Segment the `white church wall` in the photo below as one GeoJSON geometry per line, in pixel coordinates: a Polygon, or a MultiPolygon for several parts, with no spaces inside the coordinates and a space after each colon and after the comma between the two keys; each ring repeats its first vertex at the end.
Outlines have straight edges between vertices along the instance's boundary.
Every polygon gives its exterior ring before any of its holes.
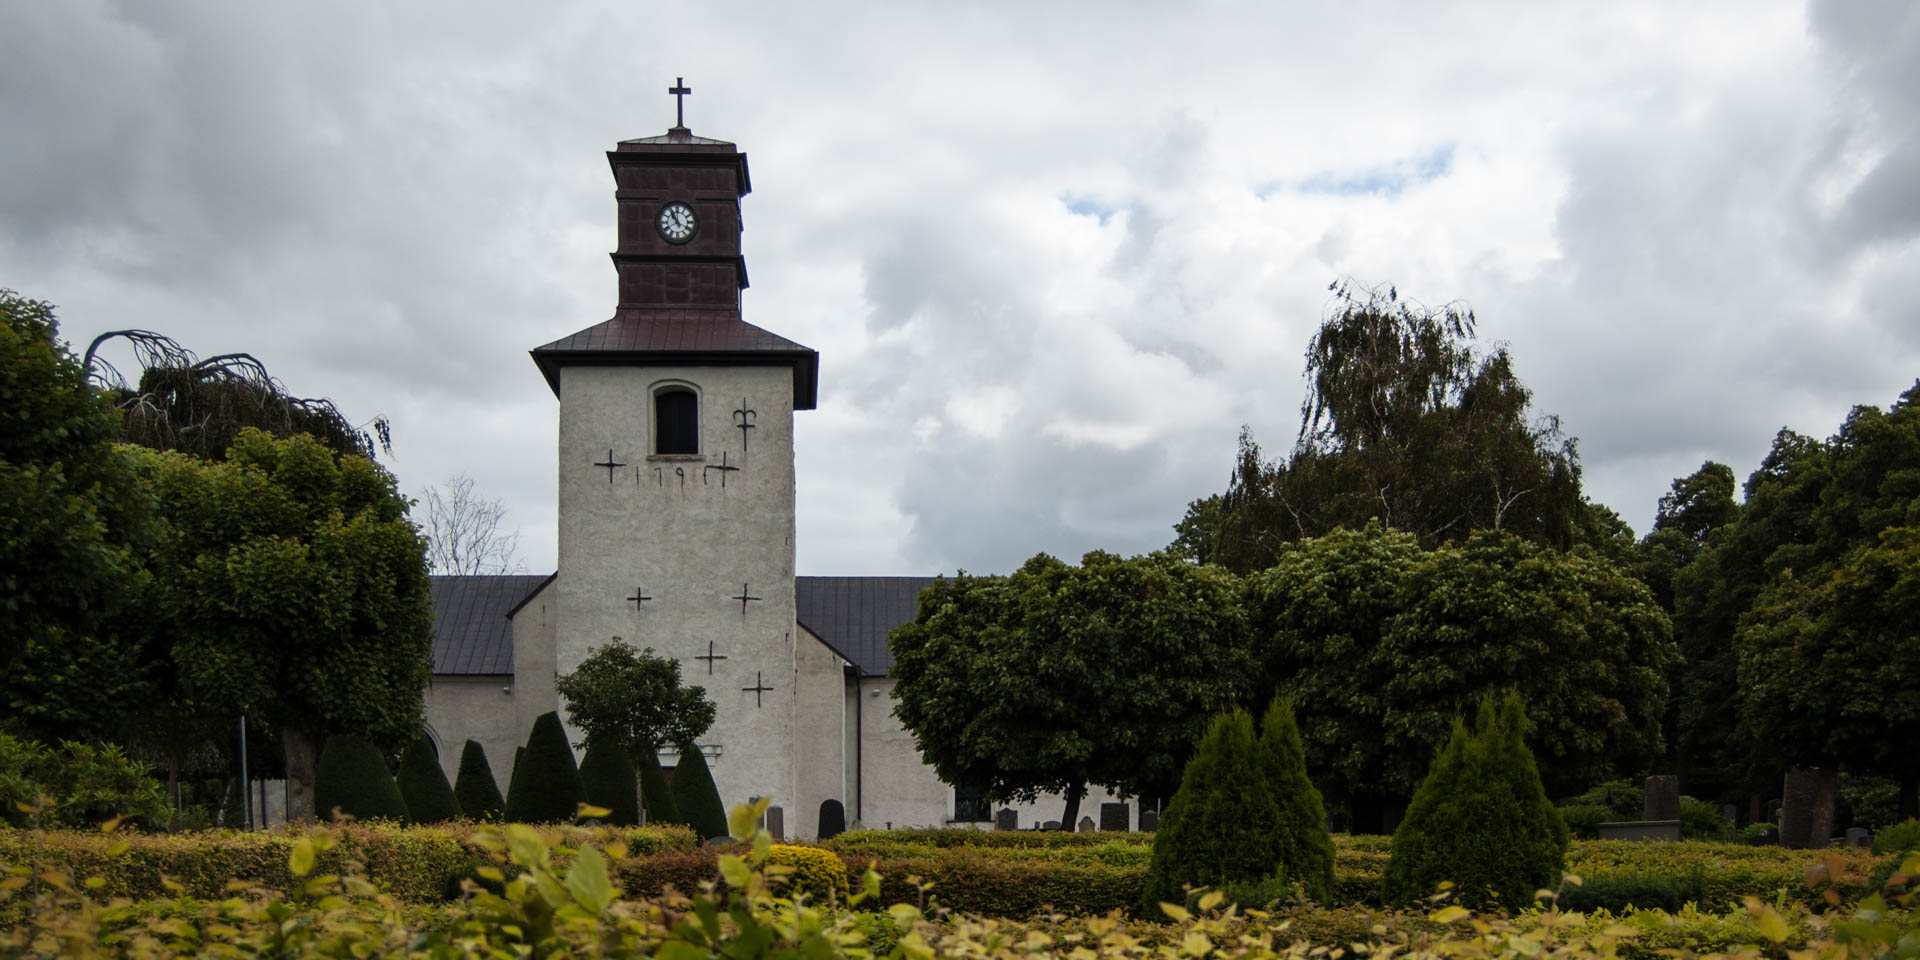
{"type": "Polygon", "coordinates": [[[526,599],[512,617],[515,675],[513,708],[510,712],[513,732],[503,754],[497,754],[488,746],[489,760],[504,795],[510,776],[516,748],[525,744],[530,735],[534,722],[539,716],[560,709],[555,684],[555,664],[556,580],[549,580],[530,598],[526,599]]]}
{"type": "Polygon", "coordinates": [[[777,799],[788,811],[785,820],[789,837],[807,839],[817,838],[820,803],[832,797],[844,801],[846,727],[844,706],[846,662],[805,628],[800,628],[795,654],[793,731],[796,794],[777,799]]]}
{"type": "Polygon", "coordinates": [[[438,750],[438,760],[450,783],[456,779],[465,741],[472,738],[482,745],[496,781],[503,793],[516,746],[526,738],[517,728],[516,694],[513,676],[435,676],[427,687],[425,699],[425,718],[438,750]]]}
{"type": "Polygon", "coordinates": [[[794,481],[792,447],[792,369],[785,367],[574,367],[561,370],[559,441],[559,551],[553,669],[565,675],[593,648],[616,636],[681,661],[684,682],[704,687],[716,705],[716,722],[700,742],[719,747],[709,766],[728,807],[754,796],[796,797],[793,746],[794,676],[794,481]],[[650,457],[653,390],[667,381],[689,385],[699,393],[699,455],[650,457]],[[753,409],[752,431],[739,430],[734,410],[753,409]]]}
{"type": "MultiPolygon", "coordinates": [[[[940,780],[933,767],[923,761],[912,736],[893,715],[895,681],[890,678],[864,678],[859,682],[860,714],[861,824],[868,829],[931,827],[993,829],[992,821],[954,821],[954,788],[940,780]]],[[[993,810],[1009,807],[1017,811],[1019,828],[1027,829],[1062,818],[1066,800],[1061,793],[1045,793],[1028,803],[995,804],[993,810]]],[[[1124,800],[1094,785],[1080,803],[1078,815],[1099,822],[1100,803],[1124,800]]],[[[1138,829],[1138,803],[1129,801],[1129,829],[1138,829]]],[[[849,805],[849,819],[855,814],[849,805]]]]}

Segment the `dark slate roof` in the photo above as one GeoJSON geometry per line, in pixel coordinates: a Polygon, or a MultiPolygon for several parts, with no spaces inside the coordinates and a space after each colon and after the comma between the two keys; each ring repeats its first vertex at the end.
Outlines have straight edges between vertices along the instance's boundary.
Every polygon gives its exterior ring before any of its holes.
{"type": "Polygon", "coordinates": [[[534,349],[531,354],[557,396],[561,365],[623,365],[650,364],[711,365],[791,365],[794,369],[794,409],[813,409],[816,405],[818,352],[744,321],[736,307],[622,310],[609,320],[534,349]]]}
{"type": "Polygon", "coordinates": [[[885,676],[894,661],[886,641],[890,629],[914,620],[919,592],[933,582],[933,577],[832,577],[800,576],[795,581],[797,621],[854,664],[864,676],[885,676]]]}
{"type": "Polygon", "coordinates": [[[435,576],[430,579],[430,592],[435,614],[433,669],[435,675],[512,675],[514,668],[510,613],[554,576],[526,575],[435,576]]]}

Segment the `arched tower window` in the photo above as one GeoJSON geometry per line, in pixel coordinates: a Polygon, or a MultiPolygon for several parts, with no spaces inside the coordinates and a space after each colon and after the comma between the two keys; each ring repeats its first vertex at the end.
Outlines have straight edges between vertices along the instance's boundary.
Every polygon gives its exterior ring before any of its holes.
{"type": "Polygon", "coordinates": [[[654,395],[654,453],[658,455],[698,455],[698,399],[694,391],[686,387],[674,385],[661,388],[654,395]]]}

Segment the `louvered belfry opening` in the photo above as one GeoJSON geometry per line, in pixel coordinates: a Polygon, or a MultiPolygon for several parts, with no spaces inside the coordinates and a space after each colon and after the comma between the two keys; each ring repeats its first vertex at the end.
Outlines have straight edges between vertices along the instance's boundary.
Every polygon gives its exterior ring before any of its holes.
{"type": "Polygon", "coordinates": [[[698,401],[693,391],[683,388],[670,388],[655,394],[655,453],[659,455],[693,455],[698,453],[698,401]]]}

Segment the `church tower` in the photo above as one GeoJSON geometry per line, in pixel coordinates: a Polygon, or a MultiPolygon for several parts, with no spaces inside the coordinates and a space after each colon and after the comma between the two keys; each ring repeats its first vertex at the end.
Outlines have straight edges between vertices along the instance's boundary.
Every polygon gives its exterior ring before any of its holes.
{"type": "MultiPolygon", "coordinates": [[[[700,742],[726,806],[767,794],[788,802],[797,795],[794,765],[795,595],[793,412],[815,408],[818,353],[744,321],[740,302],[748,278],[741,250],[740,198],[750,191],[747,158],[733,143],[693,136],[682,117],[665,135],[623,141],[607,154],[616,186],[618,300],[611,319],[533,350],[532,357],[558,397],[558,571],[554,586],[554,673],[567,675],[596,647],[616,638],[681,662],[683,682],[704,687],[716,707],[716,721],[700,742]]],[[[663,760],[673,762],[672,745],[663,745],[663,760]]]]}

